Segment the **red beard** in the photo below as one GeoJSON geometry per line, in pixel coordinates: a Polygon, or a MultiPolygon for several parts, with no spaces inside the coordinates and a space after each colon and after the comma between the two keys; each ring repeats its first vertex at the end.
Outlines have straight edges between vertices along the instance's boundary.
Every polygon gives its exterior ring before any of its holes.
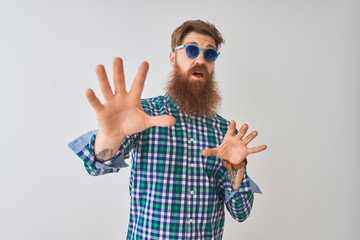
{"type": "Polygon", "coordinates": [[[190,69],[184,74],[176,63],[173,70],[170,75],[168,83],[166,88],[168,96],[171,98],[179,105],[181,110],[186,113],[190,115],[197,115],[206,116],[210,117],[216,114],[216,111],[221,100],[221,97],[216,83],[214,79],[214,72],[210,73],[208,72],[206,67],[204,64],[196,65],[190,69]],[[197,71],[202,71],[205,75],[205,79],[201,80],[194,80],[190,79],[192,74],[197,71]]]}

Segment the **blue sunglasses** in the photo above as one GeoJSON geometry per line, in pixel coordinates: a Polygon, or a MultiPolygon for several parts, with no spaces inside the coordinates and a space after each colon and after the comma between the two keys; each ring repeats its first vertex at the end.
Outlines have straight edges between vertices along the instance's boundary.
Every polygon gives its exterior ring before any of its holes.
{"type": "Polygon", "coordinates": [[[203,53],[205,61],[209,62],[210,63],[214,62],[220,54],[220,52],[212,48],[202,49],[195,45],[180,45],[175,48],[174,51],[182,48],[186,48],[185,49],[186,54],[189,58],[194,59],[198,57],[201,51],[203,51],[203,53]]]}

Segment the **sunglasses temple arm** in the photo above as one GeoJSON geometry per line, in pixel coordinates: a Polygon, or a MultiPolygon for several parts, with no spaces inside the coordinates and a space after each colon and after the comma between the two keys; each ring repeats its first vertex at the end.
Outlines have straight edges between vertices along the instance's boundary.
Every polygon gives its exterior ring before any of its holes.
{"type": "Polygon", "coordinates": [[[177,46],[174,50],[177,50],[185,47],[187,45],[179,45],[181,46],[177,46]]]}

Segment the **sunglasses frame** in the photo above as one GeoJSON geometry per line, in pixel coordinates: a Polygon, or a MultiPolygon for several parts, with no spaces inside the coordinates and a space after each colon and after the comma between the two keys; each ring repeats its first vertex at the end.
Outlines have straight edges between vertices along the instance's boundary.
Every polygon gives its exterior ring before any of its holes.
{"type": "Polygon", "coordinates": [[[184,44],[186,45],[181,45],[176,47],[174,50],[174,51],[182,48],[185,48],[186,55],[190,58],[193,59],[197,58],[200,54],[201,51],[203,51],[203,54],[205,61],[210,63],[215,62],[215,61],[220,54],[220,52],[215,49],[211,48],[203,49],[199,48],[197,45],[191,44],[184,44]],[[189,56],[188,55],[186,50],[188,46],[193,46],[197,48],[199,50],[197,55],[194,57],[193,58],[189,56]],[[211,62],[206,59],[205,56],[205,52],[208,50],[214,50],[216,53],[215,60],[211,62]]]}

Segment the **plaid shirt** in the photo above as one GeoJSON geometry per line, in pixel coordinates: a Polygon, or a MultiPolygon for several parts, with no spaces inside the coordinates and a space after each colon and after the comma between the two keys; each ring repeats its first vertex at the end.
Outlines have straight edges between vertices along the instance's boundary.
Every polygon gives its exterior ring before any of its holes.
{"type": "Polygon", "coordinates": [[[233,218],[238,221],[243,221],[249,216],[253,202],[253,192],[261,193],[260,189],[248,176],[245,167],[245,176],[238,191],[233,191],[228,179],[226,170],[221,159],[214,156],[206,157],[201,154],[202,149],[216,147],[220,145],[230,123],[218,115],[212,118],[196,116],[190,116],[179,110],[179,106],[166,95],[142,100],[142,107],[147,114],[154,116],[167,114],[176,118],[176,124],[169,127],[152,127],[142,132],[126,136],[117,154],[111,159],[103,163],[95,161],[93,149],[96,131],[89,132],[69,143],[69,147],[84,161],[85,168],[89,174],[94,176],[117,172],[122,168],[128,166],[125,161],[131,154],[131,170],[129,192],[130,190],[131,203],[129,225],[127,239],[222,239],[225,216],[224,204],[233,218]]]}

